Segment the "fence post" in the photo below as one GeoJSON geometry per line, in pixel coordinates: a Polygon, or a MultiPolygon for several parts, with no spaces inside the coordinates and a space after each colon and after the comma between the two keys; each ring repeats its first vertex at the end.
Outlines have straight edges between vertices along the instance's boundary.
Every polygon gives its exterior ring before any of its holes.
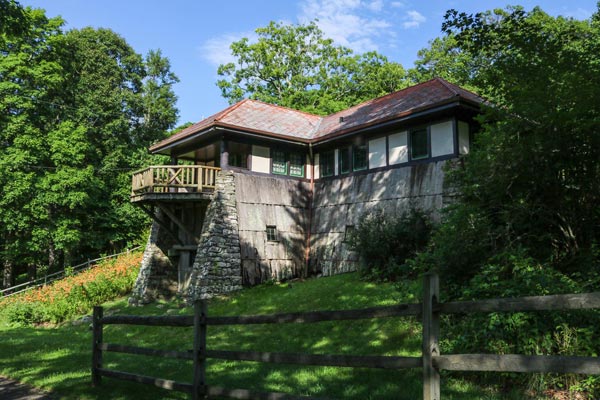
{"type": "Polygon", "coordinates": [[[192,399],[196,400],[202,398],[206,395],[206,383],[205,379],[206,365],[206,343],[207,327],[206,323],[207,309],[207,305],[205,300],[199,300],[194,303],[194,341],[193,354],[194,360],[193,389],[192,399]]]}
{"type": "Polygon", "coordinates": [[[429,272],[424,275],[423,306],[423,310],[422,314],[423,324],[422,350],[423,358],[423,400],[440,400],[440,378],[439,371],[434,368],[432,361],[434,356],[439,356],[439,313],[434,310],[434,305],[438,302],[439,296],[439,276],[433,272],[429,272]]]}
{"type": "Polygon", "coordinates": [[[102,368],[102,352],[101,347],[103,339],[103,326],[101,320],[103,316],[103,308],[100,306],[94,306],[93,311],[93,319],[92,323],[93,331],[92,362],[92,386],[98,386],[101,382],[101,376],[98,369],[102,368]]]}

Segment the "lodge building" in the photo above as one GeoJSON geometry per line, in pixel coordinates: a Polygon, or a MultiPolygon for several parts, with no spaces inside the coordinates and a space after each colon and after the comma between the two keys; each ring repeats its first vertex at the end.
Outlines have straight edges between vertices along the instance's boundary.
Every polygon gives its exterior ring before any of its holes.
{"type": "Polygon", "coordinates": [[[444,166],[469,153],[477,125],[474,118],[480,111],[484,99],[438,77],[429,81],[377,98],[325,117],[248,99],[233,105],[151,146],[150,153],[170,156],[170,165],[152,166],[133,174],[131,200],[149,214],[154,221],[131,301],[145,301],[170,285],[190,299],[206,297],[271,280],[281,280],[318,274],[327,275],[356,270],[358,258],[348,247],[346,239],[363,214],[379,207],[387,213],[401,213],[414,207],[436,214],[452,199],[452,191],[444,183],[444,166]]]}

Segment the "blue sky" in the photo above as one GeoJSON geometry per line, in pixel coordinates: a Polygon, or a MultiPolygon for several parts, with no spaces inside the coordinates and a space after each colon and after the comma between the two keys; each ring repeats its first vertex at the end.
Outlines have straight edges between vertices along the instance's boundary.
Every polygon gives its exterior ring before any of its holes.
{"type": "Polygon", "coordinates": [[[467,13],[519,4],[529,10],[537,5],[550,14],[568,16],[580,19],[589,18],[596,9],[596,0],[579,0],[566,2],[562,0],[528,1],[491,0],[487,1],[463,0],[450,1],[430,0],[232,0],[224,1],[180,0],[20,0],[23,5],[46,9],[48,16],[62,16],[66,21],[66,29],[89,26],[109,28],[123,36],[138,53],[145,54],[151,49],[159,49],[170,59],[172,68],[182,81],[175,86],[180,114],[180,124],[187,121],[196,122],[228,106],[216,86],[218,65],[231,60],[228,47],[231,42],[242,37],[252,38],[255,29],[267,25],[271,20],[292,23],[306,22],[318,18],[321,29],[339,44],[347,46],[358,52],[376,50],[407,68],[411,67],[419,49],[426,47],[429,40],[439,36],[444,13],[450,7],[467,13]]]}

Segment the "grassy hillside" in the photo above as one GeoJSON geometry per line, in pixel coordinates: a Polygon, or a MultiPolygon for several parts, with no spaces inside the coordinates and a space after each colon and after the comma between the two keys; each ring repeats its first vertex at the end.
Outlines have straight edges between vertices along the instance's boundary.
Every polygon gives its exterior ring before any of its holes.
{"type": "MultiPolygon", "coordinates": [[[[0,320],[0,374],[53,391],[64,399],[137,399],[187,398],[182,394],[105,378],[100,388],[90,386],[91,332],[87,323],[78,325],[68,323],[53,328],[11,327],[0,320]]],[[[210,349],[250,350],[323,354],[348,354],[418,356],[420,352],[420,324],[412,318],[387,319],[308,324],[269,325],[222,327],[209,327],[207,344],[210,349]]],[[[207,375],[208,382],[215,385],[337,398],[360,399],[418,399],[421,395],[421,369],[399,371],[321,367],[307,367],[209,360],[207,375]]],[[[216,299],[209,303],[209,315],[261,314],[292,311],[358,308],[416,301],[409,286],[401,293],[391,285],[361,282],[354,273],[281,285],[266,285],[242,291],[228,298],[216,299]]],[[[105,328],[104,340],[108,342],[178,350],[192,348],[191,328],[128,327],[112,325],[105,328]]],[[[109,353],[105,355],[105,367],[183,381],[191,381],[191,362],[109,353]]],[[[522,394],[497,393],[491,388],[481,389],[450,375],[444,375],[442,390],[444,399],[490,399],[523,398],[522,394]]],[[[191,314],[192,310],[175,303],[164,302],[137,308],[129,307],[124,299],[105,304],[105,314],[191,314]]]]}

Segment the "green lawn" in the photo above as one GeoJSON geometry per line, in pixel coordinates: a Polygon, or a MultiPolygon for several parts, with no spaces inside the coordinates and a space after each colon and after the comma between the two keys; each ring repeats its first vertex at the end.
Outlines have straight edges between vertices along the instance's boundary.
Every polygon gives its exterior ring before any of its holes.
{"type": "MultiPolygon", "coordinates": [[[[143,399],[186,398],[185,394],[106,378],[98,389],[90,386],[91,332],[88,325],[75,326],[68,324],[53,328],[14,328],[0,321],[0,374],[49,390],[66,399],[143,399]]],[[[414,318],[394,318],[330,323],[209,327],[207,345],[209,349],[340,354],[420,356],[420,324],[414,318]]],[[[208,360],[207,381],[210,385],[348,399],[418,399],[421,395],[421,369],[399,371],[321,367],[305,367],[257,363],[208,360]]],[[[242,315],[297,311],[347,309],[389,305],[401,302],[417,302],[409,285],[402,293],[389,284],[376,284],[360,281],[356,273],[279,285],[265,285],[242,291],[230,297],[210,301],[209,315],[242,315]]],[[[192,348],[192,328],[131,327],[112,325],[104,329],[105,342],[179,350],[192,348]]],[[[107,353],[104,359],[104,367],[170,379],[191,382],[191,362],[158,358],[107,353]]],[[[489,388],[483,389],[450,375],[443,375],[442,393],[443,399],[490,399],[523,398],[523,393],[497,393],[489,388]]],[[[192,309],[179,307],[176,303],[163,303],[134,308],[128,306],[125,300],[105,304],[105,314],[191,314],[192,309]]]]}

